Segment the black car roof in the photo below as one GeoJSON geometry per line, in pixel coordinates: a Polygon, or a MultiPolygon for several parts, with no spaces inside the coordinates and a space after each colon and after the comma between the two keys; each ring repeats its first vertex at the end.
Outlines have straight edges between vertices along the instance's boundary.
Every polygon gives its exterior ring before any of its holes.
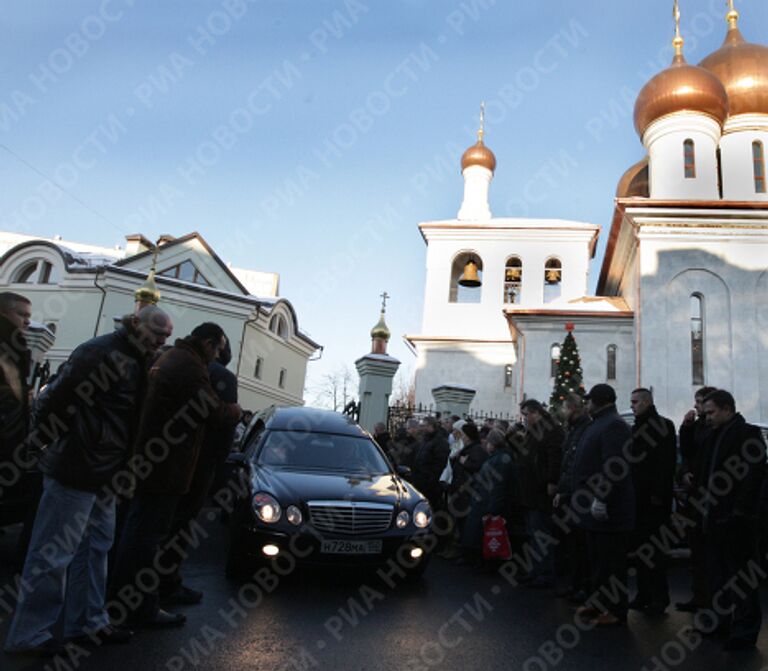
{"type": "Polygon", "coordinates": [[[366,435],[365,431],[351,418],[336,412],[314,408],[302,407],[281,407],[273,410],[269,416],[265,418],[265,428],[269,430],[281,430],[329,433],[356,436],[362,436],[366,435]]]}

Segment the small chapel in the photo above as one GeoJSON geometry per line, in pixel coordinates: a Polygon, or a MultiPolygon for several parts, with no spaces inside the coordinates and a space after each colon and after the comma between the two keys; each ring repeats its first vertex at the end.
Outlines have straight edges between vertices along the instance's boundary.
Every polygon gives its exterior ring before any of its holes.
{"type": "Polygon", "coordinates": [[[634,125],[647,156],[623,174],[616,190],[614,212],[594,295],[588,294],[590,260],[595,256],[600,226],[573,220],[493,217],[488,198],[497,157],[485,143],[482,116],[477,142],[460,157],[465,196],[455,219],[420,222],[419,229],[427,246],[424,303],[421,332],[405,336],[416,353],[416,403],[432,404],[432,390],[447,385],[475,391],[471,407],[490,413],[514,413],[525,398],[550,399],[566,326],[573,331],[580,352],[585,386],[605,382],[616,388],[619,411],[628,409],[630,392],[637,387],[651,388],[660,411],[677,422],[692,405],[694,391],[705,384],[729,390],[747,421],[768,423],[768,192],[766,188],[765,146],[768,141],[768,47],[747,41],[741,31],[738,13],[731,0],[726,17],[727,27],[723,45],[696,65],[686,62],[676,1],[673,61],[644,86],[635,103],[634,125]]]}

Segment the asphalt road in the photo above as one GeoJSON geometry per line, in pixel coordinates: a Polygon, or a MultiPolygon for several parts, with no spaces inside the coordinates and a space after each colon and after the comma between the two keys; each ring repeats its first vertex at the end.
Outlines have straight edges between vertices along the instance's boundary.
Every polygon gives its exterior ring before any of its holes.
{"type": "MultiPolygon", "coordinates": [[[[265,585],[232,583],[223,576],[226,533],[217,520],[204,520],[208,536],[187,563],[187,583],[205,592],[203,604],[184,608],[189,620],[184,629],[138,632],[130,644],[90,650],[73,649],[71,656],[46,661],[0,654],[0,671],[41,669],[103,671],[261,670],[306,669],[419,671],[429,669],[464,671],[506,669],[530,671],[614,669],[642,671],[674,669],[759,671],[768,668],[768,633],[762,634],[758,651],[724,653],[716,643],[686,636],[691,616],[674,612],[655,620],[631,611],[628,627],[586,632],[575,626],[573,610],[567,603],[542,592],[511,586],[497,574],[484,574],[434,558],[423,580],[412,586],[399,584],[398,579],[349,575],[337,572],[287,578],[265,585]]],[[[0,538],[0,584],[6,585],[10,577],[8,564],[17,530],[10,530],[0,538]]],[[[673,600],[687,599],[685,571],[680,566],[672,570],[673,600]]],[[[8,595],[0,591],[0,639],[4,640],[8,625],[2,604],[8,595]]]]}

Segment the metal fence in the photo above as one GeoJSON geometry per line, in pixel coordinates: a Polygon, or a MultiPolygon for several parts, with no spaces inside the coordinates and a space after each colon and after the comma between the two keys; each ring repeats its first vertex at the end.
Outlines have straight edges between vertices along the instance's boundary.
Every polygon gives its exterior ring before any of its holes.
{"type": "MultiPolygon", "coordinates": [[[[442,413],[435,411],[435,406],[431,404],[427,404],[410,405],[397,402],[389,407],[388,416],[388,430],[391,435],[395,435],[396,431],[403,428],[408,419],[415,419],[420,420],[427,416],[434,416],[439,418],[442,413]]],[[[509,412],[505,413],[491,412],[476,410],[472,410],[468,413],[464,413],[462,419],[471,420],[478,424],[482,424],[487,419],[500,419],[508,421],[511,423],[517,420],[517,415],[509,412]]]]}

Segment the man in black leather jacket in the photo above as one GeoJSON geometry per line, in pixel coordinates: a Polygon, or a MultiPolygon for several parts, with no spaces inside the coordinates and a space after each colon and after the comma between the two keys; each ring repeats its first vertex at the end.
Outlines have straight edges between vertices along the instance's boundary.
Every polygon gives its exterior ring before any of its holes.
{"type": "Polygon", "coordinates": [[[758,570],[759,508],[760,494],[765,477],[766,446],[759,427],[749,424],[736,409],[733,396],[725,390],[718,390],[705,397],[703,409],[712,430],[705,443],[700,468],[695,480],[696,494],[701,512],[705,551],[710,581],[711,614],[716,613],[715,632],[725,635],[724,648],[730,650],[754,647],[761,628],[762,616],[758,583],[750,577],[758,570]]]}
{"type": "Polygon", "coordinates": [[[116,477],[130,456],[146,378],[147,360],[172,332],[171,319],[157,307],[146,307],[136,315],[126,317],[118,331],[93,338],[75,349],[43,396],[35,414],[34,438],[48,437],[50,441],[39,462],[44,476],[44,487],[24,567],[18,603],[5,644],[6,652],[51,655],[64,650],[52,631],[63,610],[65,639],[90,640],[101,643],[125,642],[131,632],[111,627],[105,608],[107,557],[114,538],[116,477]]]}

